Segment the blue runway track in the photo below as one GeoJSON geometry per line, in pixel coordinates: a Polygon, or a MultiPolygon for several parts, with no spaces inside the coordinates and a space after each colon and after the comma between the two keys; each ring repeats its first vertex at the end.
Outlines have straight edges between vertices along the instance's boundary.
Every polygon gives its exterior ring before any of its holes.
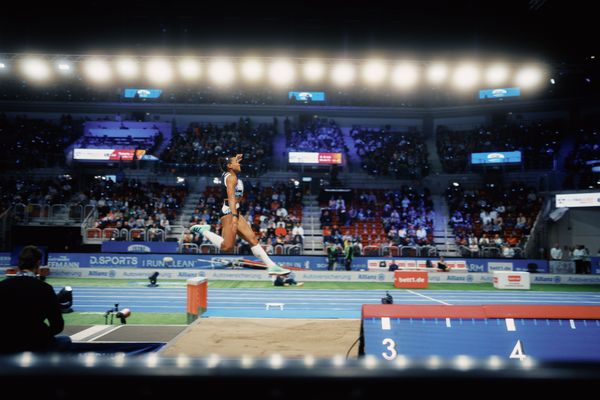
{"type": "MultiPolygon", "coordinates": [[[[313,290],[288,288],[280,289],[229,289],[208,287],[208,312],[203,316],[214,317],[320,318],[360,318],[362,304],[381,304],[381,299],[386,293],[382,290],[313,290]],[[266,310],[266,303],[284,303],[283,311],[276,307],[266,310]]],[[[570,292],[464,291],[396,290],[390,291],[396,304],[438,304],[461,305],[500,304],[577,305],[600,306],[600,292],[570,292]]],[[[186,288],[182,287],[81,287],[73,286],[74,312],[104,312],[118,303],[120,308],[130,308],[133,312],[186,313],[186,288]]]]}

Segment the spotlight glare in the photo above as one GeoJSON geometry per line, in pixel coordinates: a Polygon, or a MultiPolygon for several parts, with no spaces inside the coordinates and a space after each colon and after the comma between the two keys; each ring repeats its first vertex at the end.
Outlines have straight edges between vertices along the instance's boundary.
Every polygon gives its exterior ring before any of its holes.
{"type": "Polygon", "coordinates": [[[456,88],[460,90],[465,90],[472,89],[479,81],[479,69],[473,64],[463,64],[456,67],[453,76],[453,82],[456,88]]]}
{"type": "Polygon", "coordinates": [[[353,65],[344,61],[333,66],[331,72],[331,78],[334,83],[340,86],[347,86],[353,83],[355,76],[355,69],[353,65]]]}
{"type": "Polygon", "coordinates": [[[22,66],[22,71],[25,76],[33,81],[41,82],[48,80],[51,76],[51,70],[46,61],[42,59],[36,58],[28,58],[23,61],[22,66]]]}
{"type": "Polygon", "coordinates": [[[392,73],[392,81],[395,86],[402,89],[406,89],[414,86],[417,82],[419,77],[419,73],[416,65],[408,63],[402,63],[395,67],[392,73]]]}
{"type": "Polygon", "coordinates": [[[427,77],[428,81],[432,84],[439,84],[443,83],[446,79],[448,74],[448,68],[445,64],[441,63],[436,63],[429,66],[427,72],[427,77]]]}
{"type": "Polygon", "coordinates": [[[73,67],[71,63],[67,61],[61,61],[57,62],[56,67],[61,74],[65,75],[69,75],[73,71],[73,67]]]}
{"type": "Polygon", "coordinates": [[[537,67],[533,66],[529,66],[521,69],[517,74],[515,80],[516,80],[516,84],[524,88],[532,88],[539,85],[543,79],[543,73],[541,69],[537,67]]]}
{"type": "Polygon", "coordinates": [[[117,60],[115,65],[117,72],[121,78],[130,80],[137,77],[139,74],[139,64],[134,59],[128,58],[123,58],[118,60],[117,60]]]}
{"type": "Polygon", "coordinates": [[[173,72],[171,64],[167,60],[161,59],[153,59],[148,62],[146,66],[146,75],[148,79],[152,82],[156,84],[166,84],[172,81],[173,76],[173,72]]]}
{"type": "Polygon", "coordinates": [[[304,77],[307,81],[314,82],[321,80],[324,77],[325,71],[324,65],[320,62],[315,60],[311,60],[306,62],[303,66],[303,71],[304,77]]]}
{"type": "Polygon", "coordinates": [[[105,83],[109,81],[112,77],[112,73],[110,67],[106,61],[102,59],[90,59],[85,62],[84,71],[87,76],[92,82],[99,83],[105,83]]]}
{"type": "Polygon", "coordinates": [[[270,65],[269,72],[269,77],[272,83],[278,86],[281,86],[289,84],[293,82],[295,77],[295,71],[293,65],[289,61],[285,60],[279,60],[270,65]]]}
{"type": "Polygon", "coordinates": [[[507,81],[509,74],[509,69],[506,65],[502,64],[496,64],[489,67],[486,72],[485,77],[486,83],[493,85],[499,85],[503,84],[507,81]]]}
{"type": "Polygon", "coordinates": [[[264,67],[262,63],[258,60],[254,59],[249,59],[244,61],[241,65],[241,72],[243,77],[249,82],[256,82],[260,80],[263,76],[264,72],[264,67]]]}
{"type": "Polygon", "coordinates": [[[184,59],[179,62],[179,72],[184,80],[195,80],[199,78],[201,74],[201,67],[198,61],[193,59],[184,59]]]}
{"type": "Polygon", "coordinates": [[[218,85],[228,85],[232,83],[235,78],[235,74],[234,69],[232,63],[228,60],[214,60],[209,66],[209,71],[208,69],[209,76],[213,82],[218,85]]]}
{"type": "Polygon", "coordinates": [[[382,61],[372,60],[363,65],[362,70],[362,76],[366,83],[373,85],[377,85],[382,84],[387,74],[387,67],[382,61]]]}

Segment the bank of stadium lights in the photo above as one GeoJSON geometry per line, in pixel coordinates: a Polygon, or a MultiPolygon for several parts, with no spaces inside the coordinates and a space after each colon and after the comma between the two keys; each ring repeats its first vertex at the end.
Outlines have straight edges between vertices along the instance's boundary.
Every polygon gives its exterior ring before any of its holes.
{"type": "Polygon", "coordinates": [[[114,65],[117,73],[120,78],[126,80],[131,80],[135,79],[139,77],[140,67],[139,62],[132,58],[120,58],[115,61],[114,65]]]}
{"type": "Polygon", "coordinates": [[[112,70],[109,64],[106,60],[98,58],[93,58],[88,60],[84,61],[83,68],[84,73],[90,81],[100,84],[105,84],[109,82],[113,77],[112,70]]]}
{"type": "Polygon", "coordinates": [[[491,62],[481,65],[471,62],[456,63],[412,61],[395,61],[380,59],[354,60],[340,60],[311,58],[293,59],[278,59],[255,57],[239,58],[187,57],[92,56],[32,55],[11,55],[4,57],[0,56],[0,73],[9,74],[14,70],[29,81],[42,84],[53,78],[81,73],[89,82],[108,84],[114,81],[121,82],[143,80],[159,86],[175,82],[205,82],[219,86],[230,86],[240,79],[245,82],[255,84],[267,82],[276,87],[292,86],[299,82],[310,84],[331,84],[338,87],[346,87],[362,83],[371,86],[388,85],[393,88],[407,90],[423,82],[436,87],[451,85],[466,92],[478,88],[487,87],[491,88],[512,85],[527,89],[533,89],[542,83],[549,83],[550,76],[541,66],[534,64],[518,65],[511,63],[491,62]]]}
{"type": "Polygon", "coordinates": [[[160,58],[158,58],[149,60],[146,64],[146,77],[151,83],[159,85],[164,85],[168,84],[172,82],[174,76],[173,67],[169,60],[160,58]]]}
{"type": "Polygon", "coordinates": [[[392,83],[394,87],[401,89],[407,89],[411,88],[416,85],[419,79],[419,69],[417,65],[405,62],[397,65],[393,68],[392,75],[392,83]]]}
{"type": "Polygon", "coordinates": [[[256,59],[246,59],[241,63],[240,70],[242,76],[247,82],[254,83],[259,81],[263,78],[264,74],[264,64],[260,60],[256,59]]]}
{"type": "Polygon", "coordinates": [[[373,60],[365,63],[362,67],[361,71],[363,80],[370,85],[382,85],[387,77],[388,68],[386,64],[381,61],[373,60]]]}
{"type": "Polygon", "coordinates": [[[269,79],[274,85],[279,86],[283,86],[291,84],[295,79],[295,69],[293,65],[290,61],[286,60],[276,60],[270,65],[269,70],[269,79]]]}
{"type": "Polygon", "coordinates": [[[508,66],[504,64],[498,63],[497,64],[493,64],[488,67],[485,72],[485,83],[494,87],[506,84],[509,78],[510,71],[508,66]]]}
{"type": "Polygon", "coordinates": [[[444,63],[438,62],[434,62],[427,67],[426,71],[426,75],[427,81],[431,84],[435,85],[439,85],[446,82],[449,72],[448,66],[444,63]]]}
{"type": "Polygon", "coordinates": [[[56,62],[56,68],[60,74],[65,76],[69,75],[73,75],[72,74],[74,70],[73,64],[70,61],[66,60],[60,60],[56,62]]]}
{"type": "Polygon", "coordinates": [[[348,62],[340,62],[333,65],[331,69],[331,79],[334,84],[340,86],[348,86],[354,83],[356,73],[354,65],[348,62]]]}
{"type": "Polygon", "coordinates": [[[208,75],[211,81],[215,84],[219,86],[226,86],[232,84],[235,80],[235,70],[233,65],[231,61],[224,59],[217,59],[210,62],[208,68],[208,75]]]}
{"type": "Polygon", "coordinates": [[[452,76],[452,84],[456,89],[466,91],[475,88],[479,84],[480,78],[480,69],[477,65],[469,63],[465,63],[457,66],[454,70],[452,76]]]}
{"type": "Polygon", "coordinates": [[[50,66],[48,62],[41,58],[26,58],[21,61],[21,70],[24,76],[30,80],[34,82],[43,82],[49,80],[52,76],[52,71],[50,66]]]}
{"type": "Polygon", "coordinates": [[[180,61],[178,66],[179,72],[181,76],[184,80],[190,81],[194,81],[199,79],[201,75],[201,65],[199,61],[191,58],[185,58],[180,61]]]}
{"type": "Polygon", "coordinates": [[[527,89],[531,88],[535,88],[536,86],[540,85],[543,80],[544,76],[543,70],[539,67],[535,66],[526,66],[518,70],[515,76],[515,84],[520,87],[527,89]]]}
{"type": "Polygon", "coordinates": [[[315,60],[310,60],[303,62],[302,66],[303,74],[303,78],[307,81],[312,83],[321,81],[325,75],[325,67],[323,63],[319,61],[315,60]]]}

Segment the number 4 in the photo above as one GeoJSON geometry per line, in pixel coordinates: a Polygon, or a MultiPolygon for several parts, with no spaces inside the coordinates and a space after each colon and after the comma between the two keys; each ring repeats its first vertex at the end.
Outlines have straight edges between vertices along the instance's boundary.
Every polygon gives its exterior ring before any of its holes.
{"type": "Polygon", "coordinates": [[[514,347],[511,353],[509,358],[514,359],[518,359],[522,360],[528,357],[527,356],[526,354],[525,354],[521,340],[517,340],[517,342],[514,347]]]}

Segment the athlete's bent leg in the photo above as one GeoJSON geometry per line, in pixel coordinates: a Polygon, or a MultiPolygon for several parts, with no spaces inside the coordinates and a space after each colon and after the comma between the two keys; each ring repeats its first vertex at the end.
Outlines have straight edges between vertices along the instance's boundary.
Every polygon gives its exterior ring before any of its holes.
{"type": "Polygon", "coordinates": [[[238,234],[252,246],[251,249],[252,253],[258,258],[266,264],[269,274],[273,274],[282,275],[287,274],[291,271],[282,268],[273,262],[258,242],[253,231],[247,222],[244,218],[240,216],[238,226],[238,234]]]}

